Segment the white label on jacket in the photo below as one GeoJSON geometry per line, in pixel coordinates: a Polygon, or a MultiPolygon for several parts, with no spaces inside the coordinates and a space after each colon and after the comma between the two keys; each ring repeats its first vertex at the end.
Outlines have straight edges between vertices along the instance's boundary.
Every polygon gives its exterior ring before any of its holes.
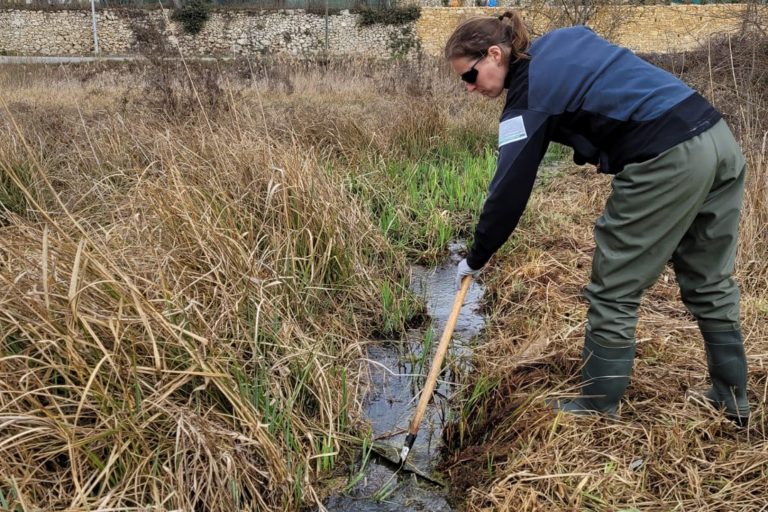
{"type": "Polygon", "coordinates": [[[525,128],[522,116],[517,116],[499,123],[499,147],[514,142],[527,138],[527,134],[525,128]]]}

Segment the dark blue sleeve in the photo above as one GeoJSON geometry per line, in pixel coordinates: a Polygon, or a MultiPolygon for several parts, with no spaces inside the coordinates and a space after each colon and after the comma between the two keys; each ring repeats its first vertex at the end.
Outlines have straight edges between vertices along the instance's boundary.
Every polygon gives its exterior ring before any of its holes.
{"type": "Polygon", "coordinates": [[[550,141],[550,131],[551,117],[546,113],[527,110],[509,110],[504,113],[501,120],[501,127],[507,120],[517,128],[522,121],[525,138],[522,132],[516,131],[511,133],[500,128],[499,155],[495,174],[490,184],[488,193],[475,231],[473,245],[467,257],[467,264],[474,269],[480,269],[508,238],[515,228],[526,206],[533,187],[538,168],[550,141]]]}

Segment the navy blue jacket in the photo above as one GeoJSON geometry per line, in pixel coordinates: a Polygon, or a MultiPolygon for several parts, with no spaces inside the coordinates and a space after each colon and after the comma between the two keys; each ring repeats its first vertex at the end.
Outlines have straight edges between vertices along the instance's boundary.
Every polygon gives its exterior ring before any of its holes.
{"type": "Polygon", "coordinates": [[[515,229],[530,196],[539,164],[551,140],[572,147],[576,164],[599,164],[601,172],[616,174],[627,164],[651,159],[668,149],[703,132],[720,120],[721,116],[704,98],[671,74],[644,61],[628,50],[611,44],[582,25],[553,31],[537,39],[529,50],[530,58],[512,62],[506,78],[507,98],[500,122],[497,168],[475,231],[474,242],[466,260],[471,268],[480,269],[515,229]]]}

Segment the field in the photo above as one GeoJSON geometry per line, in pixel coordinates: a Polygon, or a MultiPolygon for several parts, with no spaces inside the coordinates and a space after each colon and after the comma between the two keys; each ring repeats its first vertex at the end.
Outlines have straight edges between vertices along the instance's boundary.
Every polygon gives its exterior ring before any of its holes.
{"type": "MultiPolygon", "coordinates": [[[[397,337],[423,319],[423,305],[408,291],[408,264],[440,262],[451,239],[469,239],[493,169],[499,102],[468,97],[444,63],[426,59],[409,62],[235,62],[224,64],[165,62],[53,67],[17,66],[0,69],[0,350],[0,508],[11,510],[295,510],[321,503],[369,433],[360,408],[367,389],[367,346],[397,337]]],[[[764,510],[768,471],[768,439],[766,435],[768,276],[768,189],[765,42],[754,38],[713,44],[708,53],[652,58],[694,85],[722,110],[740,139],[750,166],[737,273],[742,289],[742,317],[750,370],[751,427],[740,431],[716,413],[685,402],[684,390],[706,384],[706,361],[698,332],[679,301],[673,274],[667,271],[645,297],[640,318],[638,357],[620,422],[553,416],[544,400],[576,389],[586,307],[580,291],[588,280],[592,248],[591,229],[610,190],[610,177],[570,164],[568,152],[555,147],[548,158],[562,160],[556,171],[542,173],[521,227],[485,271],[487,327],[475,353],[474,369],[452,400],[457,417],[447,430],[443,467],[456,507],[471,510],[764,510]]]]}

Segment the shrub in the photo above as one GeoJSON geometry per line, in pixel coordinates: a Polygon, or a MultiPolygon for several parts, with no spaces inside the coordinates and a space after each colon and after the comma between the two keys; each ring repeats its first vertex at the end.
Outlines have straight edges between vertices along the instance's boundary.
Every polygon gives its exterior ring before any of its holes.
{"type": "Polygon", "coordinates": [[[420,8],[417,6],[408,6],[404,7],[397,7],[380,9],[362,8],[356,11],[359,16],[359,24],[362,26],[368,26],[376,24],[391,25],[402,25],[417,20],[420,16],[420,8]]]}
{"type": "Polygon", "coordinates": [[[420,50],[420,43],[414,31],[413,26],[404,26],[401,28],[395,30],[389,37],[388,45],[387,45],[391,55],[396,58],[406,57],[413,49],[420,50]]]}
{"type": "Polygon", "coordinates": [[[201,31],[209,17],[210,6],[205,0],[192,0],[191,2],[175,12],[171,15],[171,19],[181,24],[186,32],[193,35],[197,34],[201,31]]]}

